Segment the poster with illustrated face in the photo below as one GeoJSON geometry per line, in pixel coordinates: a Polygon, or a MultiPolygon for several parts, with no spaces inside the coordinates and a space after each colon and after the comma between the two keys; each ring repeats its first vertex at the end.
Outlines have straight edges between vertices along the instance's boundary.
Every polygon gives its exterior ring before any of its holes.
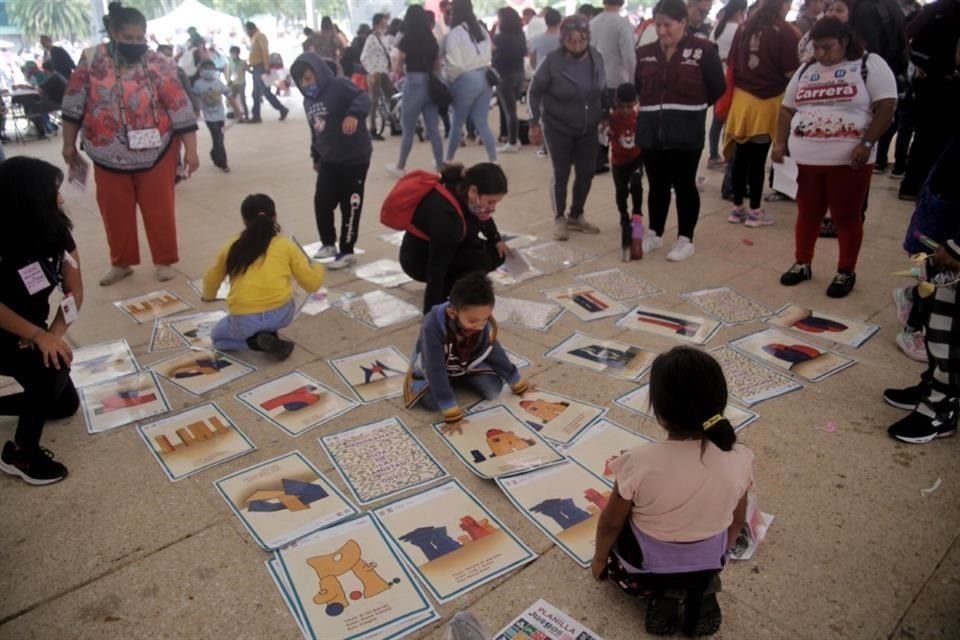
{"type": "Polygon", "coordinates": [[[307,637],[313,640],[390,640],[398,638],[435,620],[438,616],[424,593],[370,515],[365,515],[313,534],[277,552],[279,566],[307,637]]]}
{"type": "Polygon", "coordinates": [[[231,509],[262,548],[270,550],[279,548],[306,535],[356,515],[357,511],[345,498],[301,452],[294,451],[233,473],[214,482],[216,488],[231,509]]]}
{"type": "Polygon", "coordinates": [[[296,437],[355,408],[358,404],[297,370],[283,376],[273,379],[237,395],[237,398],[292,437],[296,437]]]}
{"type": "Polygon", "coordinates": [[[741,338],[730,343],[731,347],[741,353],[773,367],[791,373],[811,382],[817,382],[853,365],[855,361],[774,329],[767,329],[741,338]]]}
{"type": "Polygon", "coordinates": [[[863,344],[879,330],[879,326],[847,319],[842,317],[806,308],[796,305],[788,304],[777,311],[775,316],[769,318],[766,322],[772,326],[783,329],[787,329],[801,333],[805,335],[858,348],[863,344]]]}
{"type": "Polygon", "coordinates": [[[170,481],[176,481],[255,450],[251,441],[215,403],[208,403],[166,418],[137,426],[138,433],[170,481]]]}
{"type": "Polygon", "coordinates": [[[727,325],[735,325],[763,319],[774,314],[772,309],[729,287],[715,288],[689,292],[681,294],[682,298],[701,308],[705,312],[727,325]]]}
{"type": "Polygon", "coordinates": [[[363,506],[446,477],[447,473],[424,446],[406,427],[399,419],[392,417],[381,421],[356,427],[340,432],[319,437],[319,441],[356,500],[363,506]]]}
{"type": "Polygon", "coordinates": [[[98,433],[143,420],[169,411],[169,404],[161,389],[154,373],[145,371],[84,387],[78,390],[89,434],[98,433]]]}
{"type": "Polygon", "coordinates": [[[590,321],[603,318],[622,315],[627,312],[627,307],[611,298],[596,288],[586,285],[565,287],[546,290],[542,292],[547,298],[559,304],[583,321],[590,321]]]}
{"type": "Polygon", "coordinates": [[[571,443],[562,447],[561,451],[569,458],[575,461],[603,480],[611,487],[614,483],[614,475],[609,464],[624,453],[638,447],[653,443],[653,439],[635,432],[607,419],[600,419],[592,424],[580,434],[578,438],[571,443]]]}
{"type": "Polygon", "coordinates": [[[255,369],[220,352],[207,349],[193,349],[154,364],[149,368],[168,381],[194,395],[199,396],[230,383],[245,375],[252,373],[255,369]]]}
{"type": "Polygon", "coordinates": [[[594,553],[597,527],[600,514],[610,498],[611,487],[575,462],[566,462],[518,476],[496,479],[497,484],[514,505],[568,555],[582,567],[590,566],[594,553]]]}
{"type": "Polygon", "coordinates": [[[575,277],[586,284],[595,287],[615,300],[621,301],[661,294],[664,290],[646,281],[627,274],[620,269],[612,269],[577,275],[575,277]]]}
{"type": "Polygon", "coordinates": [[[803,385],[790,377],[761,364],[755,360],[742,354],[728,346],[724,346],[708,351],[718,362],[723,370],[728,386],[729,396],[748,406],[804,388],[803,385]]]}
{"type": "Polygon", "coordinates": [[[535,559],[536,555],[482,504],[456,480],[451,480],[424,492],[389,504],[373,511],[376,519],[430,592],[441,603],[446,603],[478,587],[535,559]]]}
{"type": "Polygon", "coordinates": [[[458,423],[448,425],[444,423],[435,424],[434,428],[447,445],[456,453],[470,470],[480,477],[487,479],[519,473],[560,462],[564,459],[530,427],[502,405],[472,413],[458,423]]]}
{"type": "Polygon", "coordinates": [[[114,302],[114,306],[139,324],[149,322],[159,318],[169,316],[192,308],[193,307],[167,288],[138,296],[114,302]]]}
{"type": "Polygon", "coordinates": [[[214,327],[219,321],[227,316],[227,311],[217,310],[210,312],[195,314],[179,319],[173,319],[169,320],[169,326],[181,336],[190,348],[213,349],[213,342],[211,336],[214,327]]]}
{"type": "Polygon", "coordinates": [[[480,411],[499,405],[505,406],[530,427],[552,442],[561,444],[568,443],[592,422],[606,413],[607,409],[539,388],[534,391],[527,391],[521,396],[505,394],[494,400],[484,400],[471,407],[471,412],[480,411]]]}
{"type": "Polygon", "coordinates": [[[719,321],[699,316],[688,315],[639,304],[631,310],[617,322],[617,325],[628,329],[670,338],[697,345],[705,344],[717,331],[721,325],[719,321]]]}
{"type": "Polygon", "coordinates": [[[596,372],[631,381],[635,381],[642,377],[652,364],[657,354],[623,342],[595,338],[577,331],[556,347],[545,354],[548,357],[596,372]]]}
{"type": "Polygon", "coordinates": [[[103,382],[134,373],[139,370],[138,364],[126,340],[116,340],[82,347],[74,350],[70,370],[70,375],[75,387],[82,387],[103,382]]]}
{"type": "MultiPolygon", "coordinates": [[[[649,400],[649,384],[644,384],[636,389],[616,399],[615,403],[636,414],[656,421],[649,400]]],[[[738,407],[732,403],[728,403],[723,414],[734,428],[736,433],[759,418],[759,415],[752,411],[738,407]]]]}
{"type": "Polygon", "coordinates": [[[402,395],[405,376],[409,366],[408,361],[395,346],[390,346],[330,360],[329,364],[354,393],[362,403],[367,404],[402,395]]]}

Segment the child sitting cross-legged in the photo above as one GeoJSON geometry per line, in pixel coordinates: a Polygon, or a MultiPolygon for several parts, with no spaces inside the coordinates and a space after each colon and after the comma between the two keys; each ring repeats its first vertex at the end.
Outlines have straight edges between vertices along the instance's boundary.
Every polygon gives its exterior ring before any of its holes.
{"type": "Polygon", "coordinates": [[[229,277],[230,287],[227,302],[229,314],[214,326],[211,337],[217,350],[252,350],[269,352],[281,359],[287,358],[293,350],[293,343],[278,336],[277,331],[293,322],[296,311],[292,282],[293,278],[304,289],[311,293],[317,291],[323,282],[325,271],[322,265],[311,262],[295,242],[279,234],[274,201],[264,194],[254,194],[246,197],[240,208],[245,228],[238,238],[227,243],[220,251],[213,266],[207,272],[203,281],[203,300],[212,301],[225,277],[229,277]]]}
{"type": "Polygon", "coordinates": [[[497,325],[492,316],[495,302],[493,286],[483,272],[472,272],[455,281],[447,302],[434,306],[424,318],[404,387],[404,401],[408,408],[418,404],[431,411],[441,411],[446,422],[456,423],[465,417],[452,386],[456,384],[472,389],[485,399],[491,400],[499,396],[505,380],[515,394],[523,394],[530,386],[522,377],[497,340],[497,325]]]}
{"type": "Polygon", "coordinates": [[[688,636],[709,635],[720,629],[721,611],[715,594],[719,589],[719,573],[725,564],[728,550],[745,522],[748,489],[753,485],[753,451],[736,443],[735,431],[722,414],[727,403],[727,386],[721,366],[709,354],[689,347],[677,347],[655,359],[650,376],[650,400],[654,415],[667,433],[667,439],[631,450],[610,463],[616,483],[598,524],[592,571],[597,581],[609,577],[629,595],[649,598],[646,620],[646,632],[663,636],[681,631],[688,636]]]}

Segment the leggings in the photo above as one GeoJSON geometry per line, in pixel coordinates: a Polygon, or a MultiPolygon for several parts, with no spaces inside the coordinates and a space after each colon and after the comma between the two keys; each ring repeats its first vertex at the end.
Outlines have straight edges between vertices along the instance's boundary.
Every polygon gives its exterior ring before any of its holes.
{"type": "Polygon", "coordinates": [[[758,142],[736,143],[736,153],[733,164],[733,172],[734,204],[739,207],[743,205],[745,195],[749,192],[750,208],[755,210],[761,208],[761,199],[763,187],[766,158],[771,145],[769,142],[758,142]]]}
{"type": "Polygon", "coordinates": [[[662,238],[671,201],[671,186],[677,195],[678,233],[692,241],[700,210],[700,198],[696,183],[696,176],[702,149],[688,150],[670,150],[650,149],[643,152],[643,160],[649,182],[648,210],[650,230],[662,238]]]}
{"type": "Polygon", "coordinates": [[[568,135],[543,125],[543,138],[549,153],[553,171],[551,185],[551,202],[555,219],[565,216],[567,201],[567,187],[572,169],[576,171],[572,191],[572,201],[569,211],[570,218],[579,218],[583,216],[585,204],[591,188],[593,178],[596,172],[598,137],[595,131],[580,135],[568,135]]]}

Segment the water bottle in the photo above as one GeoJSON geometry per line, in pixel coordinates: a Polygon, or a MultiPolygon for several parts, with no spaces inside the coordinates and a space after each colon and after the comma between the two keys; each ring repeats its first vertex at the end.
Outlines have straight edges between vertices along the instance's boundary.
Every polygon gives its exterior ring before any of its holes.
{"type": "Polygon", "coordinates": [[[632,218],[631,233],[631,249],[630,254],[632,259],[638,260],[643,258],[643,247],[644,227],[642,215],[638,214],[634,214],[632,218]]]}

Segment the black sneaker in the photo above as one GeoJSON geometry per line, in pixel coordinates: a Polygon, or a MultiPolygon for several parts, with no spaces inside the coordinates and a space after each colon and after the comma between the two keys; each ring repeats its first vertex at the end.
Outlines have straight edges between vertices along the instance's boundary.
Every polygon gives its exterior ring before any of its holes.
{"type": "Polygon", "coordinates": [[[957,431],[957,416],[955,411],[949,413],[944,417],[931,418],[914,411],[907,416],[890,426],[887,431],[891,437],[900,441],[913,444],[924,444],[938,438],[952,437],[957,431]]]}
{"type": "Polygon", "coordinates": [[[924,386],[922,383],[914,386],[901,389],[890,388],[883,391],[883,400],[889,405],[896,408],[909,411],[913,411],[922,399],[924,391],[924,386]]]}
{"type": "Polygon", "coordinates": [[[645,622],[646,632],[652,635],[672,635],[678,632],[680,627],[679,600],[663,596],[654,596],[649,601],[646,613],[645,622]]]}
{"type": "Polygon", "coordinates": [[[252,341],[256,346],[258,350],[267,352],[281,360],[286,360],[291,354],[294,348],[294,344],[287,340],[281,339],[275,332],[259,332],[252,337],[252,341]]]}
{"type": "Polygon", "coordinates": [[[780,284],[784,286],[794,286],[802,282],[812,279],[812,272],[811,265],[807,264],[795,263],[788,271],[781,275],[780,284]]]}
{"type": "Polygon", "coordinates": [[[715,593],[703,594],[699,603],[686,602],[685,607],[683,630],[684,635],[691,637],[705,636],[715,634],[719,631],[722,620],[722,613],[715,593]]]}
{"type": "Polygon", "coordinates": [[[888,164],[875,163],[873,171],[874,175],[881,175],[886,173],[888,169],[888,164]]]}
{"type": "Polygon", "coordinates": [[[279,118],[279,121],[284,121],[287,117],[289,114],[289,109],[285,108],[281,111],[279,118]]]}
{"type": "Polygon", "coordinates": [[[375,133],[371,133],[371,139],[375,141],[384,141],[385,139],[382,135],[375,133]]]}
{"type": "Polygon", "coordinates": [[[39,486],[52,484],[60,481],[67,477],[68,473],[67,468],[62,464],[54,460],[53,453],[46,448],[40,447],[34,452],[19,450],[13,442],[8,441],[4,446],[0,458],[0,469],[5,473],[19,477],[29,484],[39,486]]]}
{"type": "Polygon", "coordinates": [[[894,166],[890,173],[889,178],[892,179],[902,179],[905,175],[905,169],[894,166]]]}
{"type": "Polygon", "coordinates": [[[848,295],[853,289],[856,283],[856,273],[838,272],[828,287],[826,291],[827,296],[833,298],[842,298],[848,295]]]}

